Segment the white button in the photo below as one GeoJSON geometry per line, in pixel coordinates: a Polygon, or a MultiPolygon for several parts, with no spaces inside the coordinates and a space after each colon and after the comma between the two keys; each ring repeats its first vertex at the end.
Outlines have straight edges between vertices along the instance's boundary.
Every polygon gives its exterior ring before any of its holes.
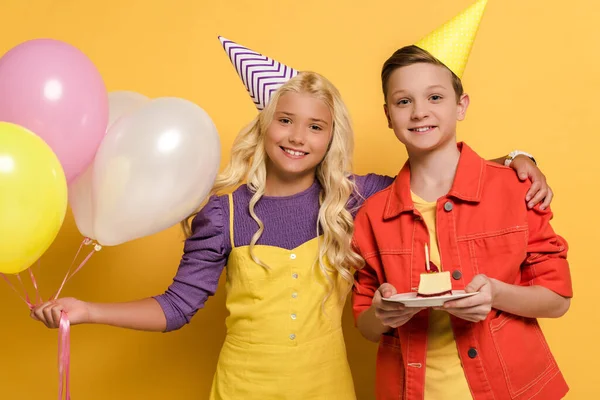
{"type": "Polygon", "coordinates": [[[298,274],[297,273],[293,273],[292,276],[293,279],[297,279],[298,278],[298,274]]]}
{"type": "Polygon", "coordinates": [[[296,314],[291,314],[291,318],[292,320],[296,320],[297,316],[296,314]]]}
{"type": "Polygon", "coordinates": [[[292,294],[292,298],[297,298],[298,296],[299,295],[295,292],[293,293],[292,294]]]}
{"type": "Polygon", "coordinates": [[[290,255],[290,259],[295,260],[296,258],[296,254],[291,253],[293,254],[290,255]]]}
{"type": "Polygon", "coordinates": [[[296,336],[295,334],[292,334],[288,337],[292,340],[295,340],[296,336]]]}

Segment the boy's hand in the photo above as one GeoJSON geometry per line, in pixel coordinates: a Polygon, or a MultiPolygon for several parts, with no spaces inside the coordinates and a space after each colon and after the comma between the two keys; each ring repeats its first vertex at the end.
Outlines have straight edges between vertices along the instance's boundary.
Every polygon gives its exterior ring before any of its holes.
{"type": "Polygon", "coordinates": [[[60,324],[61,312],[63,311],[68,314],[69,321],[71,325],[89,322],[89,309],[87,303],[73,298],[63,298],[61,299],[53,300],[40,305],[33,308],[30,315],[33,319],[41,322],[49,328],[58,328],[60,324]]]}
{"type": "Polygon", "coordinates": [[[389,298],[397,293],[395,287],[388,283],[383,283],[374,294],[372,305],[374,307],[375,315],[383,325],[392,328],[396,328],[401,326],[408,322],[411,318],[424,308],[407,308],[402,304],[383,301],[383,298],[389,298]]]}
{"type": "Polygon", "coordinates": [[[517,172],[517,174],[520,180],[523,181],[529,178],[533,182],[526,196],[526,199],[528,208],[532,208],[543,200],[543,202],[540,207],[543,210],[549,206],[553,198],[553,193],[551,189],[548,185],[545,176],[533,161],[529,157],[522,155],[517,155],[509,166],[517,172]]]}
{"type": "Polygon", "coordinates": [[[494,297],[492,280],[482,274],[475,276],[471,282],[465,289],[466,293],[479,292],[478,294],[465,298],[446,302],[443,306],[435,309],[442,309],[455,316],[468,321],[477,322],[485,320],[492,308],[493,298],[494,297]]]}

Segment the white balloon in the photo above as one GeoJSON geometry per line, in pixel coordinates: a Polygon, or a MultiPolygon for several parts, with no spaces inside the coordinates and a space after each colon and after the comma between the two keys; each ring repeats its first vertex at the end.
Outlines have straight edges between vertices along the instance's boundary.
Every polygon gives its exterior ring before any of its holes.
{"type": "MultiPolygon", "coordinates": [[[[74,217],[76,225],[79,231],[83,236],[94,239],[92,196],[92,184],[93,168],[94,162],[92,162],[82,174],[78,177],[69,185],[68,192],[69,201],[74,217]]],[[[116,91],[108,94],[109,106],[109,120],[107,130],[121,117],[133,111],[138,108],[143,104],[149,101],[149,98],[139,93],[128,91],[116,91]]]]}
{"type": "Polygon", "coordinates": [[[94,233],[98,242],[103,245],[115,245],[156,233],[174,225],[188,216],[199,206],[209,193],[219,169],[221,147],[216,127],[207,113],[194,103],[183,99],[166,97],[152,100],[116,122],[109,130],[96,155],[93,174],[94,233]]]}
{"type": "Polygon", "coordinates": [[[108,94],[109,106],[109,118],[107,130],[109,130],[114,123],[121,117],[132,112],[150,100],[149,98],[142,94],[130,91],[115,91],[108,94]]]}
{"type": "Polygon", "coordinates": [[[91,185],[92,179],[92,165],[91,165],[72,182],[68,185],[68,199],[75,221],[77,228],[82,235],[89,238],[94,239],[93,226],[93,214],[91,193],[92,189],[91,185]]]}

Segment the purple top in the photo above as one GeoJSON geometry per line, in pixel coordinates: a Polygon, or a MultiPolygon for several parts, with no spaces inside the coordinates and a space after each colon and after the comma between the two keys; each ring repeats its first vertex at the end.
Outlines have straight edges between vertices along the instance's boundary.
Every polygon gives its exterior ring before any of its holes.
{"type": "MultiPolygon", "coordinates": [[[[229,231],[229,196],[212,196],[192,222],[192,236],[187,239],[184,246],[184,254],[173,282],[165,293],[155,297],[164,311],[167,321],[166,331],[176,330],[185,325],[215,292],[218,286],[218,282],[232,247],[229,231]]],[[[265,225],[265,229],[257,244],[275,246],[287,249],[292,249],[316,237],[316,229],[319,206],[320,185],[316,179],[314,184],[306,190],[291,196],[279,197],[263,196],[255,207],[255,212],[265,225]]],[[[234,206],[234,246],[246,246],[259,227],[250,215],[248,207],[252,194],[245,184],[233,192],[234,206]]],[[[356,183],[359,195],[354,195],[350,200],[348,206],[354,215],[365,199],[393,183],[393,178],[374,174],[369,174],[364,176],[355,176],[356,183]]]]}

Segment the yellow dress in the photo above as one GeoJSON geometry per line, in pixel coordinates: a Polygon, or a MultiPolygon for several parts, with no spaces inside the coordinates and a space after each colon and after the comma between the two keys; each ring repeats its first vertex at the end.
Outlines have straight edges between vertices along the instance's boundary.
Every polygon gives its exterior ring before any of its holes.
{"type": "MultiPolygon", "coordinates": [[[[343,306],[339,291],[335,291],[324,301],[331,287],[315,262],[318,252],[318,238],[313,239],[291,250],[273,246],[259,245],[254,246],[254,253],[269,269],[263,267],[252,260],[248,246],[235,247],[233,236],[233,199],[230,194],[230,233],[232,249],[227,262],[226,303],[229,314],[226,321],[227,335],[220,354],[211,392],[210,400],[309,400],[356,399],[341,326],[343,306]]],[[[330,278],[335,281],[333,273],[330,278]]]]}

